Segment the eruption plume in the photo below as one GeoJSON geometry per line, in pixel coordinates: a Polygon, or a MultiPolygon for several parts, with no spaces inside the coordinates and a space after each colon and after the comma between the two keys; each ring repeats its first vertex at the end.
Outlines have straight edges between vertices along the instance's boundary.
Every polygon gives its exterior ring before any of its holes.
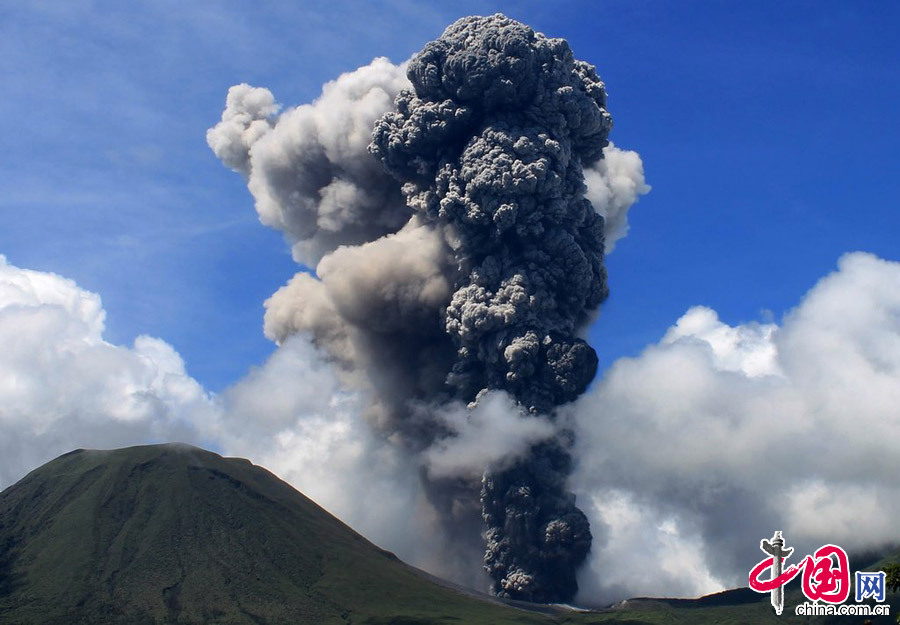
{"type": "Polygon", "coordinates": [[[319,101],[280,114],[269,91],[242,85],[232,88],[221,123],[209,131],[208,142],[225,164],[246,175],[262,221],[286,232],[298,261],[316,266],[315,276],[301,272],[267,302],[266,333],[277,341],[305,332],[330,355],[347,383],[368,391],[373,399],[366,415],[379,431],[420,459],[426,492],[454,538],[472,545],[480,521],[488,544],[483,563],[497,595],[542,602],[571,600],[577,589],[575,571],[590,551],[590,525],[565,485],[571,468],[572,433],[554,421],[554,408],[580,396],[596,373],[597,355],[578,334],[607,294],[604,247],[627,229],[625,214],[638,195],[647,191],[639,157],[610,146],[606,91],[593,66],[575,59],[565,40],[548,38],[500,14],[460,19],[402,67],[382,59],[326,85],[319,101]],[[460,432],[489,416],[499,405],[515,416],[496,421],[523,424],[486,454],[482,438],[460,432]],[[480,458],[476,474],[445,459],[449,456],[480,458]],[[466,404],[472,421],[455,422],[448,415],[466,404]],[[470,443],[479,445],[478,453],[447,452],[470,443]],[[605,215],[617,230],[605,230],[605,215]]]}
{"type": "MultiPolygon", "coordinates": [[[[408,74],[414,88],[401,92],[396,101],[398,111],[387,114],[377,123],[371,150],[402,183],[407,202],[428,224],[447,224],[455,235],[450,245],[458,273],[443,323],[457,350],[447,382],[456,396],[471,402],[489,389],[505,389],[531,412],[544,413],[582,393],[596,372],[597,356],[574,332],[607,294],[603,255],[603,220],[586,200],[582,165],[601,159],[611,125],[604,88],[593,67],[574,59],[566,41],[541,37],[526,26],[501,16],[460,20],[410,62],[408,74]]],[[[565,443],[554,441],[537,444],[514,467],[485,473],[481,495],[487,542],[485,562],[497,594],[536,601],[567,600],[577,588],[574,571],[589,551],[591,539],[588,521],[564,486],[571,465],[565,443]]]]}

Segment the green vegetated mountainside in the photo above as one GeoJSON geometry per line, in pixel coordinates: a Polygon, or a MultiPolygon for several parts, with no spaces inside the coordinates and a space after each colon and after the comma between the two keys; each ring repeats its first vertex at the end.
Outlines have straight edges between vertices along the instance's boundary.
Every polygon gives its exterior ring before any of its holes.
{"type": "Polygon", "coordinates": [[[388,552],[379,549],[271,473],[245,460],[229,459],[186,445],[160,445],[108,451],[75,451],[48,463],[0,494],[0,623],[336,623],[541,623],[547,620],[522,611],[479,600],[427,581],[388,552]]]}
{"type": "Polygon", "coordinates": [[[299,624],[440,624],[717,623],[768,623],[811,622],[804,619],[774,617],[767,597],[746,591],[733,591],[695,601],[634,599],[621,609],[588,613],[553,610],[546,614],[506,605],[482,595],[462,592],[437,583],[372,544],[268,471],[241,459],[227,458],[186,445],[155,445],[108,451],[74,451],[46,464],[0,494],[0,623],[117,624],[198,623],[299,624]]]}

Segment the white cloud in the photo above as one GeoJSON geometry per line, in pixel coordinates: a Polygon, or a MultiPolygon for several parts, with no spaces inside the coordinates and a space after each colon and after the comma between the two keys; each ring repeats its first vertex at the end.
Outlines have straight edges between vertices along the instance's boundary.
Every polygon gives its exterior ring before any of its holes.
{"type": "Polygon", "coordinates": [[[712,349],[717,369],[742,373],[749,377],[780,374],[775,346],[772,339],[777,328],[776,324],[747,323],[733,328],[720,321],[715,311],[706,307],[693,307],[668,330],[661,342],[667,345],[682,341],[696,340],[712,349]]]}
{"type": "Polygon", "coordinates": [[[224,453],[248,458],[272,471],[322,506],[381,546],[395,550],[404,558],[420,562],[431,555],[419,548],[428,542],[425,535],[430,521],[427,505],[423,500],[416,467],[395,447],[376,435],[362,416],[365,396],[345,390],[332,367],[318,350],[301,334],[288,339],[261,368],[255,369],[222,395],[224,417],[217,441],[224,453]]]}
{"type": "Polygon", "coordinates": [[[58,275],[15,267],[0,258],[0,489],[10,485],[32,469],[74,448],[115,448],[133,445],[175,441],[192,443],[228,455],[245,457],[271,470],[376,543],[395,552],[410,563],[472,582],[480,569],[478,558],[454,557],[455,547],[445,542],[438,519],[420,485],[418,460],[375,433],[363,416],[364,394],[345,391],[333,368],[303,334],[288,338],[263,366],[254,369],[220,396],[211,396],[186,372],[183,360],[171,346],[159,339],[140,335],[131,347],[110,344],[103,338],[105,313],[99,296],[58,275]]]}
{"type": "Polygon", "coordinates": [[[698,536],[685,532],[676,519],[654,509],[652,505],[640,501],[634,494],[612,488],[594,493],[591,497],[579,499],[579,503],[592,521],[595,538],[595,552],[602,547],[602,557],[590,556],[580,576],[580,600],[601,605],[623,598],[665,596],[697,596],[723,587],[722,582],[708,574],[704,560],[704,550],[698,536]]]}
{"type": "Polygon", "coordinates": [[[900,283],[900,264],[857,252],[841,258],[838,271],[821,280],[780,325],[752,323],[729,327],[707,308],[693,308],[639,357],[619,360],[574,410],[579,437],[579,466],[572,482],[598,528],[605,522],[616,536],[617,527],[609,512],[616,505],[635,516],[637,529],[621,530],[619,539],[596,543],[582,584],[595,598],[622,598],[616,573],[608,572],[626,551],[634,554],[629,566],[655,572],[655,594],[686,594],[717,590],[718,584],[745,585],[747,572],[761,557],[757,541],[780,528],[799,553],[830,541],[848,548],[876,547],[899,538],[893,522],[900,511],[900,494],[895,478],[900,470],[900,283]],[[704,555],[702,566],[685,567],[669,575],[659,568],[669,550],[662,528],[672,526],[704,555]]]}
{"type": "Polygon", "coordinates": [[[196,381],[189,377],[178,354],[164,341],[143,335],[137,338],[132,348],[113,345],[103,339],[105,315],[99,296],[81,289],[73,282],[57,275],[16,268],[0,256],[0,371],[0,459],[0,487],[4,487],[47,460],[78,447],[115,447],[176,439],[197,440],[197,429],[206,427],[216,416],[212,401],[196,381]]]}
{"type": "MultiPolygon", "coordinates": [[[[597,536],[581,579],[581,601],[599,603],[637,595],[692,595],[744,584],[748,569],[761,558],[757,541],[780,528],[799,554],[830,541],[855,550],[898,539],[893,521],[900,515],[900,411],[900,264],[857,253],[842,257],[839,270],[821,280],[781,323],[725,325],[710,308],[692,308],[639,357],[620,359],[567,416],[579,435],[573,486],[597,536]]],[[[332,365],[301,335],[288,338],[269,360],[218,397],[211,397],[187,373],[178,353],[162,340],[139,336],[132,347],[112,345],[103,338],[105,314],[98,296],[57,275],[17,268],[0,259],[0,485],[6,486],[46,460],[77,447],[105,448],[172,440],[192,442],[265,465],[377,543],[434,572],[477,581],[477,562],[464,572],[470,554],[455,561],[418,477],[424,466],[434,475],[474,473],[474,467],[515,457],[527,444],[553,434],[555,426],[537,417],[522,418],[502,393],[488,394],[474,411],[447,408],[442,414],[451,435],[417,458],[376,434],[363,416],[366,395],[345,390],[332,365]]]]}

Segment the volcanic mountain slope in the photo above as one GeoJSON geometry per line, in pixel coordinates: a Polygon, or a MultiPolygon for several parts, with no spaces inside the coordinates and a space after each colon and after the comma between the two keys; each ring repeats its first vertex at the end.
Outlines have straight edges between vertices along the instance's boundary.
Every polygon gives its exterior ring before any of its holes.
{"type": "MultiPolygon", "coordinates": [[[[863,618],[802,618],[787,614],[776,618],[767,597],[743,589],[694,600],[636,599],[614,609],[587,613],[547,607],[546,614],[509,607],[484,596],[457,591],[436,582],[373,545],[271,473],[245,460],[229,458],[186,445],[155,445],[108,451],[77,450],[49,462],[0,494],[0,624],[129,624],[188,623],[429,625],[454,623],[463,625],[628,623],[632,625],[648,624],[861,623],[863,618]]],[[[796,587],[787,592],[787,606],[803,601],[796,587]]],[[[899,551],[871,567],[900,560],[899,551]]],[[[896,593],[891,593],[892,608],[900,607],[896,593]]],[[[893,617],[882,617],[872,623],[891,623],[893,617]]]]}
{"type": "Polygon", "coordinates": [[[0,494],[0,622],[5,623],[408,623],[547,623],[544,617],[473,598],[430,582],[388,552],[380,550],[271,473],[245,460],[227,458],[185,445],[158,445],[107,451],[73,451],[39,468],[0,494]]]}

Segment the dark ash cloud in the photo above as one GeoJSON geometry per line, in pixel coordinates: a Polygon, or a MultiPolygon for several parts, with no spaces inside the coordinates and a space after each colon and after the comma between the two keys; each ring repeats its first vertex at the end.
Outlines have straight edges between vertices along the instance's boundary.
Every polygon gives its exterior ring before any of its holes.
{"type": "Polygon", "coordinates": [[[346,385],[371,397],[364,410],[370,425],[420,464],[424,489],[445,528],[475,552],[482,532],[488,537],[485,566],[496,594],[534,601],[567,601],[576,593],[575,571],[590,549],[591,529],[565,485],[571,466],[571,432],[553,421],[555,407],[578,398],[596,373],[597,355],[578,335],[608,293],[604,263],[606,236],[616,240],[627,230],[627,210],[646,190],[640,158],[608,144],[611,125],[604,86],[593,66],[575,59],[565,40],[548,38],[500,14],[460,19],[403,66],[394,66],[383,58],[327,84],[317,102],[280,113],[270,92],[243,84],[231,89],[222,121],[208,133],[209,144],[226,165],[245,175],[262,221],[285,232],[297,260],[315,273],[300,272],[266,302],[265,334],[279,342],[304,333],[333,361],[346,385]],[[474,412],[494,392],[508,395],[507,438],[518,443],[495,442],[491,450],[446,419],[460,405],[474,412]],[[441,450],[454,449],[459,458],[483,459],[475,474],[469,460],[451,472],[441,450]]]}

